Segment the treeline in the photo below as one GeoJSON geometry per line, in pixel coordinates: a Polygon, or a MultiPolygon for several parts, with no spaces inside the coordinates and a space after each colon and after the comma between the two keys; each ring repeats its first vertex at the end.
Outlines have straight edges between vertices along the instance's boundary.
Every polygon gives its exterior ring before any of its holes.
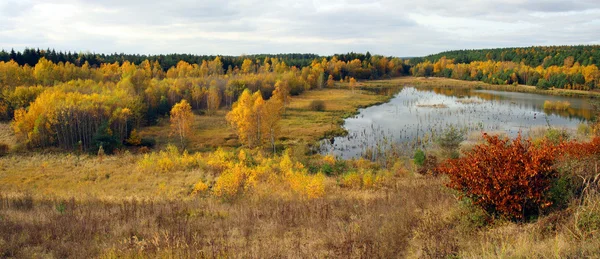
{"type": "MultiPolygon", "coordinates": [[[[26,48],[21,52],[13,49],[10,51],[0,50],[0,61],[7,62],[11,60],[15,61],[20,66],[26,65],[35,66],[41,58],[43,58],[54,63],[66,63],[68,62],[77,66],[81,66],[87,63],[91,67],[99,67],[104,63],[116,63],[123,64],[125,61],[138,65],[147,60],[152,63],[157,62],[165,72],[170,68],[176,66],[179,61],[184,61],[191,64],[201,64],[205,61],[214,60],[217,56],[211,55],[175,54],[147,55],[116,53],[110,54],[83,52],[65,52],[48,49],[44,50],[30,48],[26,48]]],[[[223,64],[223,69],[227,70],[236,67],[240,67],[245,59],[258,60],[264,60],[267,58],[275,58],[284,62],[290,66],[303,67],[310,66],[313,60],[325,58],[329,61],[335,56],[338,60],[349,61],[356,59],[369,62],[373,56],[368,51],[366,54],[350,52],[346,54],[336,54],[332,56],[320,56],[315,54],[299,53],[277,54],[260,54],[236,56],[219,56],[223,64]]],[[[389,60],[394,57],[388,57],[389,60]]]]}
{"type": "MultiPolygon", "coordinates": [[[[22,66],[24,65],[35,66],[41,58],[43,58],[54,63],[66,63],[68,62],[77,66],[81,66],[87,63],[91,67],[98,67],[105,63],[116,63],[123,64],[125,61],[138,65],[147,60],[152,63],[158,62],[163,70],[165,71],[174,66],[180,61],[184,61],[193,64],[200,64],[204,61],[214,60],[217,56],[211,55],[175,54],[148,55],[116,53],[112,54],[101,54],[86,52],[66,52],[51,50],[50,49],[44,50],[29,48],[25,48],[23,52],[11,50],[10,53],[4,50],[0,50],[0,61],[7,62],[11,60],[22,66]]],[[[285,62],[289,65],[294,66],[302,67],[310,65],[313,59],[320,58],[317,54],[308,54],[293,53],[289,54],[264,54],[240,56],[220,56],[225,70],[230,67],[240,66],[245,58],[264,60],[266,58],[276,58],[285,62]]]]}
{"type": "Polygon", "coordinates": [[[578,46],[544,46],[520,48],[502,48],[490,49],[468,50],[457,50],[444,52],[419,58],[411,58],[412,64],[422,63],[426,61],[435,62],[439,60],[443,57],[454,60],[455,63],[469,63],[477,61],[511,62],[516,63],[521,63],[527,66],[534,67],[542,66],[544,69],[553,66],[562,66],[567,62],[571,64],[578,63],[582,66],[586,66],[593,65],[600,66],[600,45],[580,45],[578,46]]]}
{"type": "Polygon", "coordinates": [[[593,64],[583,65],[576,61],[573,56],[567,56],[560,65],[555,65],[545,66],[539,65],[535,67],[527,65],[523,62],[519,63],[511,61],[495,61],[491,60],[483,61],[473,61],[469,63],[461,63],[453,59],[442,57],[434,62],[428,60],[418,63],[411,68],[411,74],[415,76],[431,76],[452,78],[461,80],[480,81],[492,84],[506,85],[507,84],[520,84],[536,86],[539,89],[548,89],[552,88],[582,90],[591,90],[598,89],[600,81],[600,72],[597,65],[593,64]]]}
{"type": "Polygon", "coordinates": [[[0,60],[0,118],[4,120],[14,119],[12,126],[20,142],[32,147],[42,147],[55,146],[67,149],[94,149],[102,145],[118,146],[127,143],[133,129],[156,123],[157,119],[168,114],[172,107],[182,100],[186,100],[196,111],[211,114],[223,106],[230,107],[246,89],[252,92],[260,92],[266,101],[277,87],[285,90],[293,96],[306,90],[333,87],[335,82],[353,82],[357,78],[362,79],[398,76],[408,72],[408,65],[401,59],[364,55],[363,60],[356,58],[345,62],[334,56],[330,58],[313,59],[306,67],[289,66],[284,59],[266,57],[262,60],[243,57],[240,66],[227,67],[222,57],[202,61],[198,64],[181,60],[165,71],[159,61],[145,60],[138,64],[129,61],[109,63],[102,63],[98,66],[92,66],[86,61],[80,66],[68,61],[55,63],[42,56],[33,67],[28,64],[20,65],[13,60],[6,62],[0,60]]]}

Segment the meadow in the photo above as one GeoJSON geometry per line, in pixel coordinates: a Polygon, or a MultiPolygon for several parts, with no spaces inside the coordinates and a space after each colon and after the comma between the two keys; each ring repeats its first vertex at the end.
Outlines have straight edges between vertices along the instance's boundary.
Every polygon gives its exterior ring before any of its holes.
{"type": "MultiPolygon", "coordinates": [[[[172,258],[212,258],[217,257],[254,258],[290,257],[395,258],[569,258],[592,257],[600,253],[600,196],[597,179],[587,183],[585,191],[579,192],[556,209],[545,212],[531,219],[516,220],[491,214],[465,200],[457,199],[462,194],[448,187],[449,177],[430,173],[411,156],[399,155],[385,161],[367,158],[344,160],[318,153],[314,146],[319,140],[344,134],[343,119],[355,115],[358,108],[383,103],[391,98],[395,87],[406,85],[481,87],[497,88],[491,85],[447,79],[427,79],[404,77],[399,79],[359,82],[355,89],[347,83],[336,83],[334,87],[307,91],[292,97],[280,122],[281,132],[277,140],[277,154],[272,154],[269,148],[246,149],[226,120],[227,106],[211,114],[195,114],[185,153],[168,144],[177,142],[169,132],[168,117],[161,118],[156,125],[140,128],[141,137],[156,139],[154,148],[124,147],[111,155],[99,156],[94,152],[66,151],[52,148],[32,150],[21,147],[7,124],[0,125],[0,137],[12,150],[0,160],[0,257],[17,258],[132,258],[149,257],[172,258]],[[313,101],[322,101],[324,107],[314,109],[313,101]]],[[[572,160],[556,165],[563,171],[597,175],[593,160],[572,160]]],[[[442,147],[428,154],[445,159],[442,147]]],[[[485,141],[480,137],[469,137],[468,141],[479,145],[485,141]]],[[[593,137],[591,130],[579,137],[588,140],[593,137]]],[[[555,133],[543,131],[540,139],[555,133]]]]}

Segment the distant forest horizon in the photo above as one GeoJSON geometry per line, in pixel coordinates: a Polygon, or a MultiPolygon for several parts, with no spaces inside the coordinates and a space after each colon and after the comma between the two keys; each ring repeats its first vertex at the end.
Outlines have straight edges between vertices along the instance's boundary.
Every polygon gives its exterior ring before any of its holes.
{"type": "Polygon", "coordinates": [[[225,70],[229,65],[233,67],[242,65],[244,59],[264,60],[266,58],[277,58],[292,66],[302,67],[310,65],[314,59],[324,59],[331,60],[334,56],[339,60],[347,62],[356,59],[363,61],[368,60],[374,56],[407,60],[409,65],[414,65],[426,61],[435,62],[442,58],[453,59],[455,63],[468,63],[476,61],[504,61],[521,62],[529,66],[541,66],[546,67],[554,65],[563,65],[564,59],[570,56],[582,65],[593,65],[600,66],[600,45],[556,45],[554,46],[539,46],[495,48],[469,49],[450,50],[423,56],[413,56],[401,57],[373,54],[368,51],[366,53],[350,52],[345,54],[321,55],[310,53],[249,54],[245,54],[237,56],[231,55],[207,55],[183,53],[157,54],[98,53],[87,51],[68,51],[45,48],[24,48],[23,51],[13,49],[9,50],[0,49],[0,61],[6,62],[13,60],[20,65],[35,66],[42,57],[54,63],[67,62],[80,66],[87,61],[90,66],[98,66],[103,63],[121,63],[128,61],[134,64],[139,64],[145,60],[158,61],[165,71],[174,66],[181,60],[193,64],[200,64],[204,61],[212,60],[221,56],[225,70]]]}

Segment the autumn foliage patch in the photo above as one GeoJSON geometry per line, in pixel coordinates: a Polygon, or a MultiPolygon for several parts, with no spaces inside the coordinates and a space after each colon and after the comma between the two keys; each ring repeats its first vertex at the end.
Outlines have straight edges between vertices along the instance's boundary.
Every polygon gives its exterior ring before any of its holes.
{"type": "Polygon", "coordinates": [[[523,140],[520,136],[513,140],[483,134],[487,143],[477,146],[461,158],[449,160],[436,170],[449,176],[450,180],[448,186],[461,192],[463,196],[492,214],[514,219],[522,219],[527,216],[535,214],[553,204],[548,193],[553,183],[560,175],[555,168],[555,163],[566,156],[576,158],[600,153],[600,137],[588,143],[566,142],[555,144],[545,140],[535,145],[529,140],[523,140]]]}

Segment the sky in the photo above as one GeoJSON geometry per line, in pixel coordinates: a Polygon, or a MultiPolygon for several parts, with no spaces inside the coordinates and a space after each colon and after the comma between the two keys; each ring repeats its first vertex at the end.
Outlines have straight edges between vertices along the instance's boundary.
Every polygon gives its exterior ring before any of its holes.
{"type": "Polygon", "coordinates": [[[322,55],[351,52],[369,52],[388,56],[411,57],[432,54],[447,50],[552,45],[600,44],[600,0],[559,1],[555,0],[439,0],[418,1],[391,0],[369,1],[347,0],[316,0],[310,1],[272,0],[205,0],[201,1],[183,0],[63,0],[0,0],[0,49],[48,48],[65,51],[108,53],[156,54],[183,53],[214,55],[236,55],[267,53],[312,53],[322,55]]]}

